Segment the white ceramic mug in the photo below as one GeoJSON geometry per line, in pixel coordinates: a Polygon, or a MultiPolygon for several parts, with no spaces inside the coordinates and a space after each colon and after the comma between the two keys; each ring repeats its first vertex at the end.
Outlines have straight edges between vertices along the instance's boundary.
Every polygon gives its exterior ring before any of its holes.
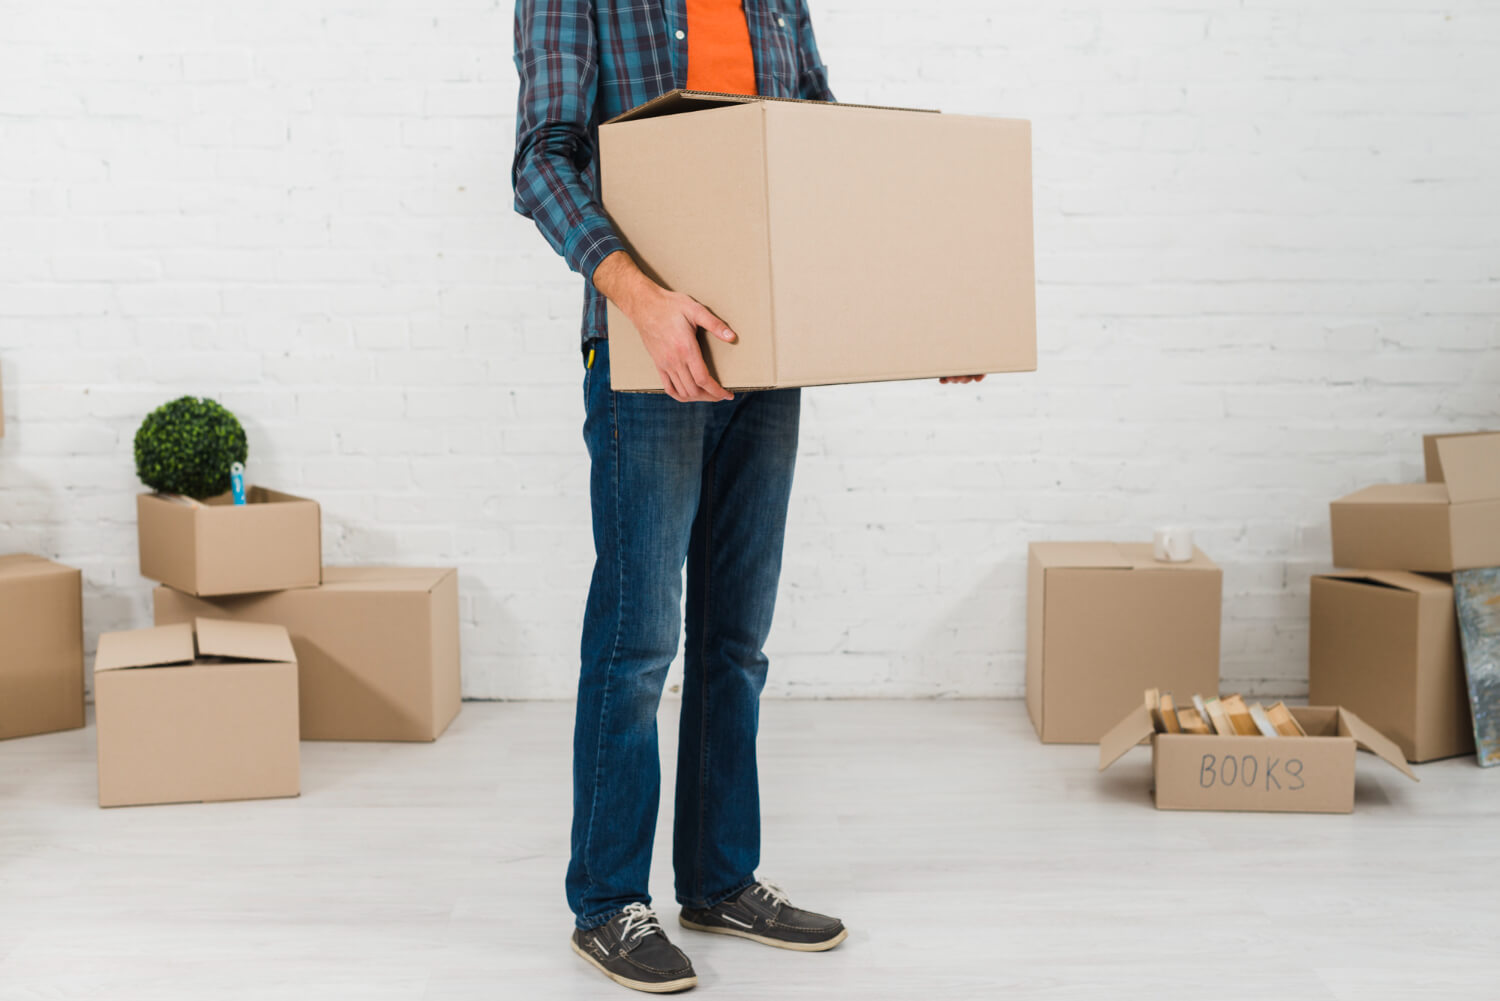
{"type": "Polygon", "coordinates": [[[1195,550],[1191,531],[1183,528],[1169,527],[1155,531],[1153,542],[1153,554],[1155,560],[1163,562],[1187,562],[1193,558],[1195,550]]]}

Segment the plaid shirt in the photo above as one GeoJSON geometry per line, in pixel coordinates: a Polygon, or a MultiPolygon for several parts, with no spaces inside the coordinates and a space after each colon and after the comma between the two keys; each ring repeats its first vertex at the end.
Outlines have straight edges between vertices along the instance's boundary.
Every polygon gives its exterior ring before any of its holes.
{"type": "MultiPolygon", "coordinates": [[[[605,301],[589,279],[603,258],[624,247],[598,201],[598,124],[673,89],[685,87],[687,67],[685,0],[517,0],[514,56],[520,80],[516,144],[512,172],[516,210],[531,219],[572,269],[586,276],[582,339],[607,336],[605,301]]],[[[805,0],[743,0],[754,58],[757,89],[764,96],[833,100],[816,45],[805,0]]]]}

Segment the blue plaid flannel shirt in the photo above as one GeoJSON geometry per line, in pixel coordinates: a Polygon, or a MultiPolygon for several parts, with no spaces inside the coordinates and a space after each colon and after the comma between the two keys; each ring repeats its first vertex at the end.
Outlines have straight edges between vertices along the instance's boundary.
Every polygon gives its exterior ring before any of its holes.
{"type": "MultiPolygon", "coordinates": [[[[584,342],[607,335],[605,300],[589,280],[602,259],[623,247],[598,199],[598,124],[666,92],[687,85],[686,0],[516,0],[514,59],[520,79],[516,146],[512,169],[516,211],[531,219],[571,268],[586,277],[582,335],[584,342]]],[[[754,58],[758,94],[833,101],[815,41],[806,0],[743,0],[754,58]]]]}

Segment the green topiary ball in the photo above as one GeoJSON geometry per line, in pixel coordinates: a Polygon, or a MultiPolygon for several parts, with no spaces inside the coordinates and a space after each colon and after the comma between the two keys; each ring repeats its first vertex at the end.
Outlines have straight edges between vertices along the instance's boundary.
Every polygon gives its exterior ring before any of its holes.
{"type": "Polygon", "coordinates": [[[223,493],[230,488],[232,463],[246,461],[248,451],[246,434],[238,419],[218,402],[209,399],[185,396],[160,406],[147,416],[135,435],[134,446],[137,474],[145,485],[158,492],[180,494],[200,500],[223,493]]]}

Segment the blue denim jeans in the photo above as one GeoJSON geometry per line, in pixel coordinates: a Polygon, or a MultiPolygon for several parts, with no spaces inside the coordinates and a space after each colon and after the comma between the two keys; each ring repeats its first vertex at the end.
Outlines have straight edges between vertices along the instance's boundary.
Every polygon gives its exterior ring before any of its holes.
{"type": "Polygon", "coordinates": [[[800,394],[796,389],[737,393],[732,402],[683,404],[661,394],[614,393],[610,388],[608,342],[597,341],[595,361],[585,375],[585,438],[591,459],[591,498],[596,559],[584,622],[574,744],[574,809],[566,892],[579,928],[598,927],[630,902],[651,902],[647,886],[661,788],[656,718],[665,678],[683,630],[683,564],[687,565],[685,674],[680,722],[673,852],[676,898],[683,905],[710,907],[753,882],[761,845],[756,750],[758,703],[769,664],[762,649],[772,621],[798,437],[800,394]]]}

